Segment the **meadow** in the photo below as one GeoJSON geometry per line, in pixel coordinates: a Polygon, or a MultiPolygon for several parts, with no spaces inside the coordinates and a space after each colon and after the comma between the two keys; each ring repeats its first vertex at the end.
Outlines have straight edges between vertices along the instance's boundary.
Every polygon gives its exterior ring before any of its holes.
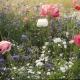
{"type": "Polygon", "coordinates": [[[73,3],[72,1],[74,0],[0,0],[0,41],[8,41],[9,42],[12,44],[11,47],[11,49],[7,50],[5,50],[4,54],[2,51],[5,47],[6,45],[5,44],[2,46],[1,42],[0,43],[0,80],[48,80],[65,79],[69,80],[74,79],[80,79],[80,1],[73,3]]]}

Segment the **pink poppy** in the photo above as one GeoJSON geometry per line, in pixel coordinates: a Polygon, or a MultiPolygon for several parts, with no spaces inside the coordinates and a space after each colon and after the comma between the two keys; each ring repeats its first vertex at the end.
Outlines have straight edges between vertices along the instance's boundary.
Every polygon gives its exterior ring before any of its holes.
{"type": "Polygon", "coordinates": [[[5,52],[10,50],[11,49],[11,45],[12,45],[10,42],[6,41],[1,41],[0,44],[1,55],[2,54],[6,53],[5,52]]]}
{"type": "Polygon", "coordinates": [[[72,1],[75,5],[78,1],[79,0],[72,0],[72,1]]]}
{"type": "Polygon", "coordinates": [[[58,6],[47,5],[43,5],[42,8],[41,12],[40,13],[41,16],[51,16],[55,18],[59,16],[60,15],[59,12],[58,6]]]}
{"type": "Polygon", "coordinates": [[[24,22],[28,22],[28,18],[24,18],[23,22],[24,20],[24,22]]]}
{"type": "Polygon", "coordinates": [[[74,37],[74,43],[78,46],[80,46],[80,34],[79,34],[75,36],[74,37]]]}

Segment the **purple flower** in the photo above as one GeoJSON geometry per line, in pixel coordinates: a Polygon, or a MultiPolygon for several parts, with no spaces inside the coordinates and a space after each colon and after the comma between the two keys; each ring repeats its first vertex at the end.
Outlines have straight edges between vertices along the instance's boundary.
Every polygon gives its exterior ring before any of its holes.
{"type": "Polygon", "coordinates": [[[80,23],[79,23],[75,25],[78,27],[80,27],[80,23]]]}
{"type": "Polygon", "coordinates": [[[23,44],[20,44],[19,47],[22,48],[23,48],[23,44]]]}
{"type": "Polygon", "coordinates": [[[33,50],[32,49],[28,47],[27,49],[29,53],[30,51],[32,54],[33,50]]]}
{"type": "Polygon", "coordinates": [[[26,35],[22,35],[21,40],[23,40],[27,39],[27,36],[26,35]]]}
{"type": "Polygon", "coordinates": [[[54,21],[55,20],[51,20],[50,22],[50,26],[53,27],[54,21]]]}
{"type": "Polygon", "coordinates": [[[70,57],[75,57],[76,55],[76,53],[75,55],[72,51],[70,54],[70,57]]]}
{"type": "Polygon", "coordinates": [[[11,78],[7,78],[7,80],[13,80],[11,78]]]}
{"type": "Polygon", "coordinates": [[[48,64],[47,62],[46,67],[48,67],[49,69],[50,65],[49,62],[48,64]]]}
{"type": "Polygon", "coordinates": [[[52,39],[52,36],[47,37],[50,39],[52,39]]]}
{"type": "Polygon", "coordinates": [[[4,67],[2,67],[1,69],[0,67],[0,71],[4,71],[4,67]]]}
{"type": "Polygon", "coordinates": [[[50,57],[49,59],[51,62],[52,58],[52,57],[50,57]]]}
{"type": "Polygon", "coordinates": [[[20,11],[23,13],[26,11],[24,9],[20,11]]]}
{"type": "Polygon", "coordinates": [[[10,68],[6,68],[5,71],[10,71],[10,68]]]}
{"type": "Polygon", "coordinates": [[[4,59],[0,59],[0,63],[4,63],[4,59]]]}
{"type": "Polygon", "coordinates": [[[14,60],[18,60],[19,58],[19,56],[17,55],[13,56],[10,57],[14,60]]]}
{"type": "Polygon", "coordinates": [[[28,60],[30,58],[27,56],[23,56],[24,61],[25,60],[28,60]]]}

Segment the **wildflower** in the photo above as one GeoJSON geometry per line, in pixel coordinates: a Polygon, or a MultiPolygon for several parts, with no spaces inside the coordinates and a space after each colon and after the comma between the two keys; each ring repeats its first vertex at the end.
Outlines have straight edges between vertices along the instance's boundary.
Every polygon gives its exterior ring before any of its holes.
{"type": "Polygon", "coordinates": [[[50,39],[52,39],[52,36],[47,37],[50,39]]]}
{"type": "Polygon", "coordinates": [[[76,5],[78,6],[75,6],[75,9],[79,11],[80,11],[80,6],[76,5]]]}
{"type": "Polygon", "coordinates": [[[12,60],[18,60],[19,58],[19,56],[17,55],[13,56],[11,56],[12,60]]]}
{"type": "Polygon", "coordinates": [[[45,18],[41,19],[38,19],[37,23],[37,27],[44,27],[48,26],[48,20],[45,18]]]}
{"type": "Polygon", "coordinates": [[[43,54],[45,53],[41,54],[41,58],[44,58],[45,55],[43,54]]]}
{"type": "Polygon", "coordinates": [[[28,18],[24,18],[23,22],[24,20],[24,22],[28,22],[28,18]]]}
{"type": "Polygon", "coordinates": [[[1,41],[0,44],[0,50],[2,54],[3,54],[11,49],[12,44],[10,43],[12,42],[5,41],[1,41]]]}
{"type": "Polygon", "coordinates": [[[79,0],[72,0],[72,1],[75,5],[78,1],[79,0]]]}
{"type": "Polygon", "coordinates": [[[59,16],[60,15],[59,12],[58,6],[47,5],[43,5],[42,8],[41,12],[40,13],[41,16],[51,16],[55,18],[59,16]]]}
{"type": "Polygon", "coordinates": [[[23,56],[24,61],[25,60],[29,59],[29,57],[27,56],[23,56]]]}
{"type": "Polygon", "coordinates": [[[38,70],[37,74],[41,74],[40,70],[39,72],[38,70]]]}
{"type": "Polygon", "coordinates": [[[74,43],[74,40],[70,40],[69,43],[72,44],[74,43]]]}
{"type": "Polygon", "coordinates": [[[55,44],[56,43],[63,41],[59,38],[56,38],[53,40],[55,44]]]}
{"type": "Polygon", "coordinates": [[[14,70],[18,69],[16,68],[18,67],[13,67],[14,70]]]}
{"type": "Polygon", "coordinates": [[[75,36],[74,37],[74,43],[78,46],[80,46],[80,34],[79,34],[75,36]]]}
{"type": "Polygon", "coordinates": [[[67,45],[64,45],[64,48],[67,48],[67,45]]]}
{"type": "Polygon", "coordinates": [[[45,73],[48,75],[50,75],[50,72],[45,73]]]}
{"type": "Polygon", "coordinates": [[[29,53],[30,51],[32,54],[33,50],[32,49],[28,47],[27,49],[29,53]]]}
{"type": "Polygon", "coordinates": [[[73,52],[71,52],[70,55],[70,57],[76,57],[76,54],[73,52]]]}
{"type": "Polygon", "coordinates": [[[66,45],[66,41],[61,42],[65,45],[66,45]]]}
{"type": "Polygon", "coordinates": [[[80,27],[80,23],[79,23],[77,24],[75,25],[79,27],[80,27]]]}
{"type": "Polygon", "coordinates": [[[36,66],[43,66],[43,63],[39,61],[40,62],[36,63],[36,66]]]}
{"type": "Polygon", "coordinates": [[[21,38],[21,40],[23,40],[27,39],[27,36],[23,34],[21,38]]]}
{"type": "Polygon", "coordinates": [[[48,64],[47,62],[46,67],[48,67],[49,69],[50,65],[49,62],[48,64]]]}
{"type": "Polygon", "coordinates": [[[24,11],[27,13],[29,13],[29,10],[24,11]]]}
{"type": "Polygon", "coordinates": [[[49,45],[49,42],[45,42],[45,46],[49,45]]]}
{"type": "Polygon", "coordinates": [[[4,59],[0,59],[0,63],[3,63],[4,61],[4,59]]]}
{"type": "Polygon", "coordinates": [[[41,47],[44,49],[46,49],[46,46],[41,47]]]}
{"type": "Polygon", "coordinates": [[[67,71],[66,70],[65,67],[60,67],[60,69],[63,73],[67,71]]]}

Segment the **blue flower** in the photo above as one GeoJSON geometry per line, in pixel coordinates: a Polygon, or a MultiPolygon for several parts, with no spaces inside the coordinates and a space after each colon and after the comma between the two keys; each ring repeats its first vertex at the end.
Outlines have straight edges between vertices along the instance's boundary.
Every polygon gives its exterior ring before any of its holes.
{"type": "Polygon", "coordinates": [[[30,58],[27,56],[23,56],[24,61],[25,60],[28,60],[30,58]]]}
{"type": "Polygon", "coordinates": [[[26,35],[22,35],[21,40],[23,40],[27,39],[27,36],[26,35]]]}
{"type": "Polygon", "coordinates": [[[75,25],[78,27],[80,27],[80,23],[79,23],[75,25]]]}
{"type": "Polygon", "coordinates": [[[17,55],[13,56],[10,57],[14,60],[18,60],[19,58],[19,56],[17,55]]]}
{"type": "Polygon", "coordinates": [[[32,49],[28,47],[27,49],[29,53],[30,51],[32,54],[33,50],[32,49]]]}
{"type": "Polygon", "coordinates": [[[0,59],[0,63],[4,63],[4,59],[0,59]]]}
{"type": "Polygon", "coordinates": [[[47,62],[46,67],[48,67],[49,69],[50,65],[49,62],[48,64],[47,62]]]}

